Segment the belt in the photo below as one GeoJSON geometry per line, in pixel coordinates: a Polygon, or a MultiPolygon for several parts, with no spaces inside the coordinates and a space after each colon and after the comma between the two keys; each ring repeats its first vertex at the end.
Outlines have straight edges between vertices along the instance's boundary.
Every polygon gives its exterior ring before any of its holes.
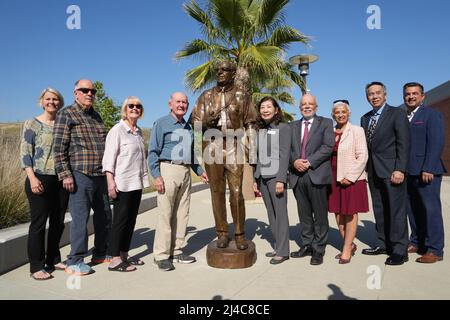
{"type": "Polygon", "coordinates": [[[190,166],[190,164],[181,163],[177,161],[169,160],[160,160],[160,162],[165,163],[176,165],[186,166],[190,166]]]}

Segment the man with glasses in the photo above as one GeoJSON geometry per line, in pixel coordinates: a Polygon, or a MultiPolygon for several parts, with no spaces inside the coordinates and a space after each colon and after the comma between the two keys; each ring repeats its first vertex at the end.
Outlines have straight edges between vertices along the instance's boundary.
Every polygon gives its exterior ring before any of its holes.
{"type": "Polygon", "coordinates": [[[406,199],[407,195],[405,174],[408,162],[410,141],[409,124],[406,113],[403,109],[391,107],[386,102],[386,88],[382,82],[372,82],[366,86],[366,97],[373,109],[361,117],[361,125],[365,130],[369,155],[367,167],[369,187],[371,194],[378,238],[378,242],[375,247],[364,249],[362,253],[368,255],[389,254],[384,264],[391,265],[400,265],[408,261],[408,232],[406,212],[406,199]]]}
{"type": "Polygon", "coordinates": [[[59,180],[63,180],[63,187],[70,193],[69,208],[72,218],[70,234],[71,250],[68,256],[66,272],[70,274],[85,275],[92,272],[92,268],[83,261],[88,252],[88,236],[87,225],[91,208],[94,212],[95,241],[92,262],[97,263],[110,262],[110,258],[106,255],[107,251],[109,233],[112,219],[108,196],[106,177],[102,171],[102,160],[105,148],[106,130],[103,122],[100,116],[93,108],[96,90],[92,81],[83,79],[76,82],[74,91],[75,101],[72,105],[61,110],[56,117],[54,129],[54,153],[55,165],[59,180]]]}

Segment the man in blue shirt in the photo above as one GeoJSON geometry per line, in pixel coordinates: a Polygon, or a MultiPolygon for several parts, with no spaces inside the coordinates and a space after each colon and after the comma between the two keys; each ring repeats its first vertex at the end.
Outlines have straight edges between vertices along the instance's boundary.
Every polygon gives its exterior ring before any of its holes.
{"type": "Polygon", "coordinates": [[[188,98],[184,93],[176,92],[171,95],[169,102],[170,114],[157,120],[154,124],[150,140],[148,163],[157,191],[158,216],[153,250],[154,260],[160,270],[169,271],[174,269],[172,260],[182,263],[192,263],[196,261],[195,257],[186,255],[181,251],[184,245],[189,213],[191,181],[190,167],[206,184],[209,180],[205,171],[194,161],[193,144],[193,131],[191,125],[183,119],[188,109],[188,98]]]}

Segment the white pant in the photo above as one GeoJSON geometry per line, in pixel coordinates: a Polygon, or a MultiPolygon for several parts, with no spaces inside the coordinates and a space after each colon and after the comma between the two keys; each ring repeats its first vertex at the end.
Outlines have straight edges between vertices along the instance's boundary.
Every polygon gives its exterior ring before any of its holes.
{"type": "Polygon", "coordinates": [[[161,162],[160,167],[161,175],[164,181],[165,189],[165,193],[157,195],[158,214],[155,238],[153,252],[154,258],[158,261],[167,259],[172,255],[177,255],[182,253],[181,249],[184,245],[188,221],[191,189],[191,175],[189,166],[177,165],[161,162]]]}

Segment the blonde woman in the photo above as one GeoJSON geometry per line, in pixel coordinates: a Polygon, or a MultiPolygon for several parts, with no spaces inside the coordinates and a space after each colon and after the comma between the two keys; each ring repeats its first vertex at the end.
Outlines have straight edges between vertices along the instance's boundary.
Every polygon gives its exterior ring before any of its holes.
{"type": "Polygon", "coordinates": [[[57,112],[65,104],[62,96],[56,89],[46,88],[42,92],[39,98],[39,104],[43,109],[43,113],[33,119],[27,120],[24,124],[20,150],[21,166],[26,172],[27,176],[25,188],[30,207],[31,222],[29,227],[28,242],[28,255],[30,263],[31,277],[37,280],[47,280],[52,278],[51,272],[56,269],[64,270],[65,266],[61,261],[61,257],[59,249],[59,244],[64,227],[64,218],[68,202],[68,193],[63,187],[56,174],[53,156],[53,127],[57,112]],[[47,252],[45,252],[45,235],[47,218],[49,222],[49,226],[47,242],[47,252]]]}
{"type": "Polygon", "coordinates": [[[365,136],[363,128],[353,125],[349,122],[350,114],[349,102],[346,100],[337,100],[333,102],[332,116],[336,123],[335,130],[334,128],[336,142],[333,150],[332,163],[333,181],[331,187],[331,193],[329,194],[328,211],[335,214],[340,233],[344,241],[343,250],[336,256],[340,264],[345,264],[350,262],[352,256],[356,253],[357,247],[353,242],[356,236],[358,220],[358,212],[368,212],[367,176],[365,170],[368,157],[368,153],[365,136]]]}
{"type": "Polygon", "coordinates": [[[128,254],[135,225],[143,189],[149,187],[148,172],[145,156],[144,143],[141,129],[137,125],[137,120],[143,117],[144,109],[142,102],[136,97],[127,97],[122,106],[122,120],[111,129],[107,135],[104,155],[102,165],[107,178],[109,197],[113,199],[114,213],[110,242],[110,253],[113,257],[108,268],[110,271],[129,272],[137,270],[135,265],[144,265],[143,260],[130,260],[128,254]]]}

